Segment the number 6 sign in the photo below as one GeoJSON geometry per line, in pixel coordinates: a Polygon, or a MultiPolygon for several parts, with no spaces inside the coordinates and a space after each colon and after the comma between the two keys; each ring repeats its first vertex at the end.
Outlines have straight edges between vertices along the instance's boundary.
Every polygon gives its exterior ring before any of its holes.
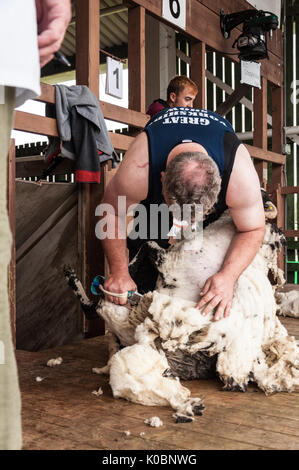
{"type": "Polygon", "coordinates": [[[181,28],[186,30],[186,0],[163,0],[162,7],[162,17],[175,24],[181,28]]]}

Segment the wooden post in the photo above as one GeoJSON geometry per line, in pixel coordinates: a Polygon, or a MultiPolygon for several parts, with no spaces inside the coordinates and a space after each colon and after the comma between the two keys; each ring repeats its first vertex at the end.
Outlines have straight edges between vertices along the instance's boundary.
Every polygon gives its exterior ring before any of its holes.
{"type": "Polygon", "coordinates": [[[16,259],[15,236],[15,229],[16,225],[15,216],[16,199],[15,176],[15,141],[13,138],[11,141],[8,157],[7,188],[7,206],[8,214],[12,236],[11,260],[8,269],[8,287],[9,297],[10,313],[12,336],[14,346],[16,347],[16,259]]]}
{"type": "MultiPolygon", "coordinates": [[[[284,133],[283,129],[284,123],[283,115],[284,111],[283,94],[283,88],[274,86],[272,88],[272,151],[276,152],[281,154],[284,141],[284,133]]],[[[278,165],[272,164],[272,182],[283,185],[285,184],[283,176],[283,169],[282,165],[278,165]]]]}
{"type": "Polygon", "coordinates": [[[128,60],[129,80],[128,78],[129,86],[129,109],[131,109],[145,113],[146,100],[145,87],[145,8],[137,6],[138,7],[128,8],[128,60]]]}
{"type": "MultiPolygon", "coordinates": [[[[77,85],[87,85],[94,94],[99,98],[99,77],[100,69],[99,65],[100,51],[100,0],[76,0],[76,81],[77,85]]],[[[81,260],[81,276],[82,282],[89,296],[90,294],[90,286],[93,279],[96,275],[104,273],[104,256],[100,241],[96,238],[95,231],[96,222],[95,213],[96,206],[100,203],[103,195],[103,184],[101,180],[100,184],[93,183],[89,184],[79,184],[79,233],[81,260]]],[[[99,320],[87,321],[87,337],[97,336],[104,333],[104,323],[99,320]]]]}
{"type": "Polygon", "coordinates": [[[205,97],[206,83],[206,73],[205,60],[206,44],[200,41],[191,43],[191,78],[198,86],[199,91],[197,96],[194,102],[194,108],[206,109],[206,101],[205,97]]]}
{"type": "Polygon", "coordinates": [[[220,104],[219,105],[216,110],[216,113],[222,116],[226,116],[236,104],[238,104],[240,100],[244,97],[250,87],[246,84],[240,84],[238,88],[235,90],[233,92],[226,100],[220,104]]]}
{"type": "MultiPolygon", "coordinates": [[[[255,146],[267,150],[267,79],[261,76],[261,89],[254,88],[254,123],[253,142],[253,146],[255,146]]],[[[260,181],[265,187],[267,183],[267,163],[263,161],[255,162],[255,167],[257,172],[259,176],[260,181]]]]}
{"type": "MultiPolygon", "coordinates": [[[[281,154],[284,141],[284,132],[283,128],[284,124],[284,105],[283,88],[274,86],[272,88],[272,151],[276,152],[281,154]]],[[[277,226],[285,231],[285,218],[284,197],[281,193],[281,188],[285,186],[283,165],[276,164],[272,163],[272,183],[277,187],[276,192],[276,201],[278,213],[277,218],[277,226]]],[[[282,250],[278,258],[278,266],[283,270],[285,270],[285,250],[282,250]]]]}
{"type": "Polygon", "coordinates": [[[76,0],[76,85],[87,85],[94,94],[99,98],[99,74],[100,70],[99,63],[100,35],[100,0],[76,0]]]}

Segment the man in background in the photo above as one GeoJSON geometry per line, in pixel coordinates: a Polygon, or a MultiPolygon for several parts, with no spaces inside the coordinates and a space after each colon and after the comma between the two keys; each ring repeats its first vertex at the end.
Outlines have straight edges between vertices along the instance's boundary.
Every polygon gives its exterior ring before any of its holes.
{"type": "Polygon", "coordinates": [[[21,420],[21,403],[16,364],[12,340],[9,309],[7,272],[11,254],[11,235],[7,210],[7,158],[13,121],[14,108],[21,105],[28,99],[40,95],[40,68],[52,59],[54,54],[60,48],[66,29],[71,18],[71,0],[11,0],[0,3],[0,81],[0,450],[19,450],[22,445],[21,420]]]}
{"type": "Polygon", "coordinates": [[[152,117],[163,109],[171,107],[193,107],[193,103],[198,93],[198,88],[195,82],[185,76],[175,76],[169,83],[167,90],[167,101],[160,99],[155,100],[149,107],[145,113],[148,114],[152,117]]]}

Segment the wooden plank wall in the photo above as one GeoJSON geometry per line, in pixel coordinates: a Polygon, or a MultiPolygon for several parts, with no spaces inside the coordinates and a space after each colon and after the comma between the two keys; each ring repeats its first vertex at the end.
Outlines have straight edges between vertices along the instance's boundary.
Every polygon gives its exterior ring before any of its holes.
{"type": "Polygon", "coordinates": [[[15,240],[16,248],[16,344],[17,348],[33,351],[52,347],[72,341],[82,336],[82,316],[77,302],[64,277],[63,265],[71,265],[78,273],[79,263],[78,236],[77,232],[78,220],[78,193],[76,184],[61,183],[57,184],[44,182],[40,183],[17,180],[16,185],[16,236],[15,240]]]}

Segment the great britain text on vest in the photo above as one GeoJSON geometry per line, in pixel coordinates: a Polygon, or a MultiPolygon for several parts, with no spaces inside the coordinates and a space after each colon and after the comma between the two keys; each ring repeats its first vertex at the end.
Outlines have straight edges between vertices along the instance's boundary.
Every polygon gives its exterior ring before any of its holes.
{"type": "Polygon", "coordinates": [[[202,110],[192,110],[188,111],[180,108],[171,108],[168,110],[164,111],[162,115],[153,120],[147,125],[150,126],[156,122],[162,120],[161,124],[190,124],[207,126],[213,121],[217,121],[225,127],[227,127],[226,122],[220,118],[207,112],[203,112],[202,110]]]}

